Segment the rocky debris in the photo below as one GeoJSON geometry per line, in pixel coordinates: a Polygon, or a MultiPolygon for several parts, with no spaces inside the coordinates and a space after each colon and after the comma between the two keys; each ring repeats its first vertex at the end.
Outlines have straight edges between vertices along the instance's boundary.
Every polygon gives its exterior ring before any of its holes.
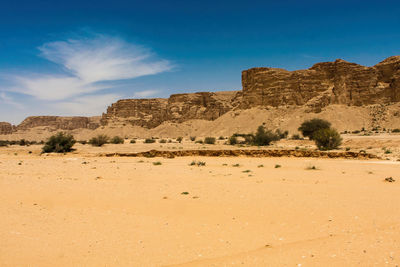
{"type": "Polygon", "coordinates": [[[391,182],[389,183],[395,182],[395,178],[394,180],[392,177],[388,177],[383,180],[386,182],[391,182]]]}
{"type": "Polygon", "coordinates": [[[132,153],[111,153],[99,154],[99,156],[114,157],[112,156],[129,157],[162,157],[166,158],[171,157],[204,156],[211,157],[236,157],[240,156],[255,157],[301,157],[324,158],[341,158],[364,159],[377,159],[378,157],[372,154],[347,151],[343,151],[337,152],[333,151],[303,150],[287,150],[281,149],[279,150],[275,149],[261,150],[241,149],[233,150],[189,150],[167,151],[152,150],[144,152],[132,153]]]}
{"type": "Polygon", "coordinates": [[[243,94],[240,107],[244,109],[257,106],[267,106],[304,105],[310,107],[313,111],[318,112],[324,107],[330,104],[342,104],[355,106],[359,106],[375,104],[383,104],[400,101],[400,56],[393,56],[372,67],[366,67],[354,63],[350,63],[340,59],[333,62],[318,63],[306,70],[288,71],[283,69],[271,68],[253,68],[242,72],[242,78],[243,94]]]}
{"type": "Polygon", "coordinates": [[[100,126],[99,117],[71,117],[49,116],[32,116],[28,117],[17,126],[15,130],[28,130],[35,127],[47,127],[53,130],[72,130],[82,128],[94,130],[100,126]]]}
{"type": "Polygon", "coordinates": [[[165,121],[176,122],[178,123],[193,119],[214,120],[232,109],[231,101],[237,92],[232,91],[225,92],[205,92],[181,94],[176,94],[172,95],[167,99],[160,98],[148,99],[128,99],[120,100],[108,107],[107,113],[103,114],[101,121],[102,125],[108,125],[109,123],[118,124],[129,124],[135,126],[139,126],[147,128],[153,128],[161,124],[165,121]]]}
{"type": "Polygon", "coordinates": [[[7,122],[0,122],[0,133],[1,135],[10,134],[15,130],[15,126],[7,122]]]}

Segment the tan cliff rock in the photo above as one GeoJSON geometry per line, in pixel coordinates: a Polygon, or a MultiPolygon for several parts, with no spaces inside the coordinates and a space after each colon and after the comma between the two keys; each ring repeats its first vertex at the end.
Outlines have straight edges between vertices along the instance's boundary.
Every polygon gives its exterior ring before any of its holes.
{"type": "Polygon", "coordinates": [[[15,126],[14,126],[11,124],[7,122],[0,122],[0,134],[4,135],[6,134],[10,134],[15,130],[15,126]]]}
{"type": "Polygon", "coordinates": [[[98,128],[100,125],[99,120],[101,119],[98,117],[72,117],[50,116],[32,116],[28,117],[17,126],[16,129],[17,131],[22,130],[27,130],[36,127],[47,127],[53,130],[71,130],[83,128],[84,129],[90,129],[92,130],[98,128]]]}
{"type": "Polygon", "coordinates": [[[108,107],[107,113],[103,114],[101,121],[102,125],[113,124],[126,124],[148,128],[153,128],[161,124],[166,121],[174,122],[178,123],[193,119],[214,120],[229,111],[233,108],[231,102],[236,93],[235,91],[228,91],[224,92],[205,92],[181,94],[176,94],[172,95],[167,99],[160,98],[150,99],[128,99],[120,100],[108,107]]]}

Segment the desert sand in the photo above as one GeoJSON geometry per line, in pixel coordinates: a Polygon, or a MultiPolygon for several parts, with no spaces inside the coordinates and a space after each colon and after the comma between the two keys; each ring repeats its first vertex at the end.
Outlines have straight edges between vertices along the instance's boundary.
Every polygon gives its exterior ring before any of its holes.
{"type": "MultiPolygon", "coordinates": [[[[107,145],[101,148],[76,144],[77,151],[64,155],[40,154],[40,146],[21,147],[15,146],[0,148],[0,241],[0,266],[107,266],[389,266],[398,266],[400,262],[400,163],[395,157],[388,160],[367,160],[295,158],[197,157],[155,158],[99,157],[98,153],[106,151],[143,151],[147,149],[173,149],[192,148],[196,146],[185,142],[168,144],[141,144],[107,145]],[[190,165],[191,161],[205,162],[205,166],[190,165]],[[384,182],[385,177],[394,177],[395,182],[384,182]]],[[[379,151],[382,141],[397,147],[396,140],[381,139],[363,141],[377,145],[370,149],[379,151]]],[[[343,141],[355,149],[365,146],[361,138],[343,141]]],[[[287,140],[274,145],[278,146],[311,145],[308,140],[299,145],[287,140]]],[[[198,145],[200,150],[209,146],[198,145]]],[[[212,147],[225,147],[221,144],[212,147]]]]}

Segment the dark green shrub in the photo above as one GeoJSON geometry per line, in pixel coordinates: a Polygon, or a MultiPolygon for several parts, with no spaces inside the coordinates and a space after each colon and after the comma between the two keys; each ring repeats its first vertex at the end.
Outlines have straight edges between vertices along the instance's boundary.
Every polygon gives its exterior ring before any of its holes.
{"type": "Polygon", "coordinates": [[[0,147],[5,147],[9,145],[9,141],[1,140],[0,141],[0,147]]]}
{"type": "Polygon", "coordinates": [[[87,143],[87,141],[85,140],[81,140],[76,142],[79,143],[83,145],[86,145],[87,143]]]}
{"type": "Polygon", "coordinates": [[[204,143],[207,144],[215,144],[216,140],[216,138],[212,137],[207,137],[204,139],[204,143]]]}
{"type": "Polygon", "coordinates": [[[326,129],[321,129],[314,133],[313,138],[319,150],[330,150],[338,148],[340,146],[342,139],[340,135],[335,129],[329,128],[324,128],[326,129]]]}
{"type": "Polygon", "coordinates": [[[203,140],[198,140],[194,142],[196,143],[194,144],[203,144],[203,140]]]}
{"type": "Polygon", "coordinates": [[[309,137],[310,141],[314,139],[314,134],[318,131],[322,129],[325,129],[330,128],[331,124],[331,123],[325,120],[316,118],[310,120],[304,121],[298,129],[302,134],[305,137],[309,137]]]}
{"type": "Polygon", "coordinates": [[[29,145],[29,141],[24,140],[26,139],[22,139],[19,141],[19,145],[22,146],[28,146],[29,145]]]}
{"type": "Polygon", "coordinates": [[[222,140],[226,139],[222,136],[221,136],[217,139],[222,140]]]}
{"type": "Polygon", "coordinates": [[[231,145],[236,145],[238,142],[237,137],[233,135],[230,137],[229,136],[228,143],[231,145]]]}
{"type": "Polygon", "coordinates": [[[109,139],[109,137],[107,135],[101,134],[97,136],[92,138],[89,140],[89,144],[93,145],[91,146],[96,146],[100,147],[107,143],[109,139]]]}
{"type": "Polygon", "coordinates": [[[180,143],[181,143],[183,139],[183,137],[179,137],[175,140],[180,143]]]}
{"type": "Polygon", "coordinates": [[[300,135],[298,134],[293,134],[291,138],[293,140],[301,140],[302,139],[300,135]]]}
{"type": "Polygon", "coordinates": [[[270,131],[266,131],[264,127],[263,126],[259,126],[255,135],[254,136],[253,144],[259,146],[265,146],[269,145],[272,141],[275,141],[280,140],[280,136],[277,134],[270,131]]]}
{"type": "Polygon", "coordinates": [[[158,142],[161,143],[166,143],[168,141],[166,139],[162,139],[158,142]]]}
{"type": "Polygon", "coordinates": [[[132,139],[133,140],[130,140],[131,145],[132,144],[136,143],[136,140],[132,139]]]}
{"type": "Polygon", "coordinates": [[[391,131],[394,133],[400,133],[400,129],[398,128],[394,129],[391,131]]]}
{"type": "Polygon", "coordinates": [[[144,142],[145,143],[155,143],[156,140],[151,138],[146,138],[144,142]]]}
{"type": "Polygon", "coordinates": [[[191,141],[195,141],[196,139],[196,137],[195,136],[191,136],[190,139],[191,141]]]}
{"type": "Polygon", "coordinates": [[[288,134],[288,131],[287,130],[283,132],[279,129],[278,129],[274,132],[281,138],[279,139],[283,139],[287,138],[288,134]]]}
{"type": "Polygon", "coordinates": [[[60,132],[55,135],[51,136],[47,141],[41,150],[45,153],[55,152],[56,153],[62,153],[69,152],[73,149],[72,148],[76,141],[72,135],[62,132],[60,132]]]}
{"type": "Polygon", "coordinates": [[[124,139],[118,136],[113,136],[115,137],[111,138],[110,143],[113,144],[122,144],[124,143],[124,139]]]}

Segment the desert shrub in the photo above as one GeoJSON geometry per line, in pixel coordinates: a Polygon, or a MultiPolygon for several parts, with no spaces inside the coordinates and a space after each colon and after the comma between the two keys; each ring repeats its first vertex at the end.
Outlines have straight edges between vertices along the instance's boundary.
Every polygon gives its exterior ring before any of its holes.
{"type": "Polygon", "coordinates": [[[87,141],[85,140],[81,140],[76,142],[79,143],[83,145],[86,145],[87,143],[87,141]]]}
{"type": "Polygon", "coordinates": [[[212,137],[205,137],[204,142],[206,144],[215,144],[216,140],[216,138],[212,137]]]}
{"type": "Polygon", "coordinates": [[[194,142],[196,143],[194,144],[203,144],[203,140],[198,140],[194,142]]]}
{"type": "Polygon", "coordinates": [[[155,162],[153,162],[153,165],[158,166],[156,165],[161,165],[163,164],[159,161],[155,162]]]}
{"type": "Polygon", "coordinates": [[[29,145],[29,141],[24,140],[26,139],[22,139],[19,141],[19,145],[22,146],[28,146],[29,145]]]}
{"type": "Polygon", "coordinates": [[[196,137],[194,136],[190,136],[190,140],[193,141],[197,140],[196,139],[196,137]]]}
{"type": "Polygon", "coordinates": [[[313,138],[319,150],[330,150],[338,148],[340,146],[342,139],[340,135],[335,129],[329,128],[324,128],[326,129],[321,129],[316,132],[313,134],[313,138]]]}
{"type": "Polygon", "coordinates": [[[351,132],[354,134],[358,134],[362,131],[358,130],[356,130],[351,132]]]}
{"type": "Polygon", "coordinates": [[[122,144],[124,143],[124,139],[118,136],[113,136],[115,137],[111,138],[110,143],[113,144],[122,144]]]}
{"type": "Polygon", "coordinates": [[[167,140],[166,139],[162,139],[158,142],[161,143],[167,143],[167,140]]]}
{"type": "Polygon", "coordinates": [[[314,139],[314,134],[318,131],[322,129],[326,129],[330,128],[331,124],[331,123],[325,120],[316,118],[314,119],[304,121],[298,129],[302,134],[305,137],[309,137],[310,141],[314,139]]]}
{"type": "Polygon", "coordinates": [[[238,142],[237,137],[233,135],[230,137],[229,136],[228,143],[231,145],[236,145],[238,142]]]}
{"type": "Polygon", "coordinates": [[[130,140],[131,145],[132,144],[136,143],[136,140],[132,139],[133,140],[130,140]]]}
{"type": "Polygon", "coordinates": [[[293,140],[301,140],[302,139],[300,135],[298,134],[293,134],[291,138],[293,140]]]}
{"type": "Polygon", "coordinates": [[[255,135],[254,136],[253,144],[259,146],[265,146],[269,145],[272,141],[276,141],[280,139],[280,136],[277,134],[267,130],[262,126],[259,126],[255,135]]]}
{"type": "Polygon", "coordinates": [[[9,141],[1,140],[0,141],[0,147],[4,147],[9,145],[9,141]]]}
{"type": "Polygon", "coordinates": [[[400,133],[400,129],[398,128],[394,129],[391,131],[394,133],[400,133]]]}
{"type": "Polygon", "coordinates": [[[55,135],[51,136],[47,141],[41,150],[45,153],[55,152],[56,153],[62,153],[69,152],[73,149],[72,148],[76,141],[72,135],[62,132],[60,132],[55,135]]]}
{"type": "Polygon", "coordinates": [[[281,138],[279,139],[283,139],[287,138],[288,134],[288,131],[287,130],[282,132],[280,129],[278,129],[274,132],[281,138]]]}
{"type": "Polygon", "coordinates": [[[217,139],[219,140],[223,140],[226,139],[222,136],[221,136],[217,139]]]}
{"type": "Polygon", "coordinates": [[[145,143],[155,143],[156,140],[151,138],[146,138],[144,142],[145,143]]]}
{"type": "Polygon", "coordinates": [[[91,146],[96,146],[100,147],[107,143],[109,139],[109,137],[108,136],[103,134],[99,134],[98,136],[94,137],[89,140],[89,144],[93,145],[91,146]]]}
{"type": "Polygon", "coordinates": [[[175,140],[180,143],[181,143],[183,139],[183,137],[179,137],[175,140]]]}

